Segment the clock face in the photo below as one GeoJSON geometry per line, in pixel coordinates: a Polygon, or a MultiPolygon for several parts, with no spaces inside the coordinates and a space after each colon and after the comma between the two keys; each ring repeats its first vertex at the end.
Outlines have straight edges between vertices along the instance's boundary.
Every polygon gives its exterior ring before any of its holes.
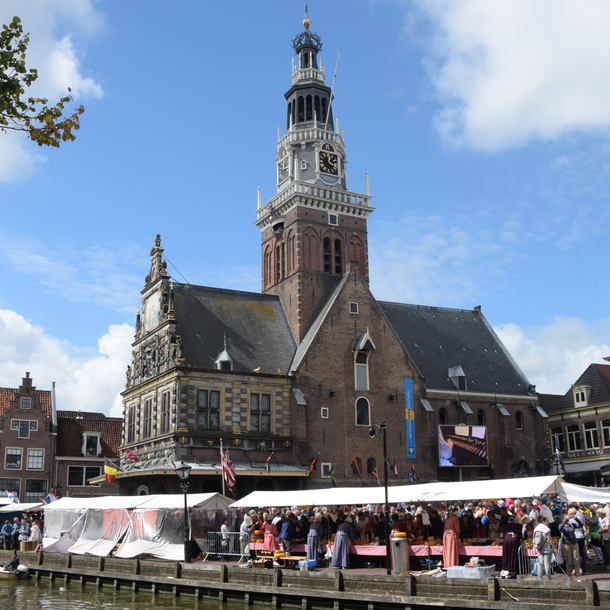
{"type": "Polygon", "coordinates": [[[337,154],[321,151],[319,155],[319,163],[320,171],[329,174],[338,175],[338,158],[337,154]]]}
{"type": "Polygon", "coordinates": [[[286,153],[286,151],[283,151],[281,160],[278,164],[278,184],[288,178],[289,174],[289,158],[286,153]]]}

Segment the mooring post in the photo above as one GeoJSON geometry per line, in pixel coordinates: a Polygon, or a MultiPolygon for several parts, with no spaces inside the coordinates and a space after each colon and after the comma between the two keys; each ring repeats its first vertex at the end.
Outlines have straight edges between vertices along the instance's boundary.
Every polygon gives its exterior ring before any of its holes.
{"type": "Polygon", "coordinates": [[[181,566],[180,562],[176,562],[174,568],[174,573],[173,575],[175,579],[180,579],[181,577],[181,566]]]}
{"type": "Polygon", "coordinates": [[[134,562],[134,572],[133,570],[134,575],[139,575],[140,573],[140,559],[138,558],[136,558],[134,562]]]}
{"type": "Polygon", "coordinates": [[[600,604],[599,592],[598,587],[596,581],[592,580],[585,580],[585,581],[586,606],[599,606],[600,604]]]}
{"type": "Polygon", "coordinates": [[[408,574],[405,581],[406,595],[409,596],[417,596],[417,589],[416,585],[417,583],[416,578],[412,574],[408,574]]]}
{"type": "Polygon", "coordinates": [[[495,578],[488,578],[488,601],[496,602],[500,600],[500,592],[499,581],[495,578]]]}
{"type": "Polygon", "coordinates": [[[226,565],[222,564],[221,563],[220,568],[219,579],[220,583],[227,583],[228,581],[228,569],[226,565]]]}
{"type": "Polygon", "coordinates": [[[336,571],[334,575],[334,590],[337,591],[344,591],[344,582],[343,573],[340,571],[336,571]]]}
{"type": "Polygon", "coordinates": [[[281,568],[276,567],[274,570],[273,579],[273,586],[276,587],[281,588],[282,586],[282,572],[281,568]]]}

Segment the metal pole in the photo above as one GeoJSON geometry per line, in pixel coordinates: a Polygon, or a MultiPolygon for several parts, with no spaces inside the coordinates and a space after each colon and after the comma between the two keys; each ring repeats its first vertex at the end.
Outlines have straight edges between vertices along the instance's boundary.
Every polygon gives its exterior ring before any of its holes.
{"type": "Polygon", "coordinates": [[[388,492],[388,472],[387,453],[386,430],[385,422],[382,423],[383,431],[383,450],[384,472],[385,509],[385,526],[386,548],[386,570],[388,575],[391,575],[391,555],[389,529],[389,515],[388,492]]]}
{"type": "Polygon", "coordinates": [[[181,486],[184,496],[184,551],[185,563],[191,563],[190,538],[189,525],[188,520],[188,516],[187,495],[189,487],[189,480],[185,480],[181,482],[181,486]]]}

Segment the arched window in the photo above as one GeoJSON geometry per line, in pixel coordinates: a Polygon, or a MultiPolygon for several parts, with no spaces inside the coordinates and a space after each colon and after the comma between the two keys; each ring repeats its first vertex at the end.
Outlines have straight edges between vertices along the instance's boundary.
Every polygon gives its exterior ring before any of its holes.
{"type": "Polygon", "coordinates": [[[367,461],[367,474],[370,475],[372,474],[376,467],[376,460],[373,458],[369,458],[367,461]]]}
{"type": "Polygon", "coordinates": [[[318,122],[322,120],[321,113],[320,98],[317,94],[315,97],[315,106],[316,118],[318,122]]]}
{"type": "Polygon", "coordinates": [[[583,425],[585,440],[585,447],[587,450],[599,448],[599,439],[597,426],[597,422],[591,421],[587,422],[583,425]]]}
{"type": "Polygon", "coordinates": [[[306,120],[309,121],[313,120],[313,118],[312,95],[308,95],[306,98],[306,120]]]}
{"type": "MultiPolygon", "coordinates": [[[[320,118],[321,123],[326,121],[326,117],[328,104],[326,99],[322,97],[322,115],[320,118]]],[[[332,123],[331,126],[332,128],[332,123]]]]}
{"type": "Polygon", "coordinates": [[[342,247],[340,239],[335,239],[335,273],[341,276],[343,272],[342,261],[342,247]]]}
{"type": "Polygon", "coordinates": [[[332,273],[331,256],[331,243],[330,238],[326,237],[324,240],[324,272],[328,273],[332,273]]]}
{"type": "Polygon", "coordinates": [[[292,103],[288,103],[287,110],[287,130],[290,129],[290,124],[292,113],[292,103]]]}
{"type": "MultiPolygon", "coordinates": [[[[564,452],[565,450],[564,436],[562,427],[558,426],[559,427],[552,427],[550,431],[551,437],[551,449],[553,453],[555,450],[555,436],[557,437],[557,441],[559,448],[560,452],[564,452]]],[[[610,423],[610,420],[607,421],[610,423]]]]}
{"type": "Polygon", "coordinates": [[[518,411],[515,413],[516,423],[516,429],[518,430],[522,430],[523,428],[523,417],[522,412],[518,411]]]}
{"type": "Polygon", "coordinates": [[[361,396],[356,402],[356,425],[365,426],[370,426],[370,405],[367,399],[361,396]]]}
{"type": "Polygon", "coordinates": [[[485,414],[483,410],[478,410],[477,413],[477,425],[482,426],[486,425],[485,424],[485,414]]]}
{"type": "Polygon", "coordinates": [[[568,425],[566,430],[568,438],[568,450],[572,452],[573,451],[580,451],[582,448],[581,443],[581,439],[578,424],[568,425]]]}
{"type": "Polygon", "coordinates": [[[281,257],[280,245],[276,246],[276,282],[279,282],[281,278],[281,263],[282,255],[281,257]]]}
{"type": "Polygon", "coordinates": [[[305,113],[304,102],[304,98],[301,96],[299,96],[298,101],[298,117],[297,122],[303,122],[304,120],[305,113]]]}
{"type": "Polygon", "coordinates": [[[439,421],[440,425],[447,425],[447,412],[445,408],[441,408],[439,411],[439,421]]]}

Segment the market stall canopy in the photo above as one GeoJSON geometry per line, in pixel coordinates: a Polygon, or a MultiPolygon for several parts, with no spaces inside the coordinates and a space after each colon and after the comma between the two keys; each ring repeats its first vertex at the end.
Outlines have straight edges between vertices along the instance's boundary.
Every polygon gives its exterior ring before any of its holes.
{"type": "MultiPolygon", "coordinates": [[[[559,493],[562,477],[555,475],[550,476],[442,483],[441,482],[389,487],[389,502],[393,504],[405,502],[442,502],[473,499],[540,496],[545,493],[559,493]]],[[[379,504],[384,502],[384,489],[380,487],[347,487],[313,490],[281,491],[262,491],[254,492],[233,504],[231,508],[256,507],[320,506],[379,504]]]]}
{"type": "Polygon", "coordinates": [[[583,502],[600,504],[604,504],[610,502],[610,488],[603,488],[587,487],[573,484],[563,483],[562,482],[560,496],[562,501],[567,502],[583,502]]]}
{"type": "MultiPolygon", "coordinates": [[[[90,498],[62,498],[50,504],[44,505],[45,511],[62,510],[76,511],[89,508],[93,509],[110,510],[144,508],[158,509],[159,508],[180,509],[184,507],[184,494],[159,494],[157,495],[123,496],[109,496],[90,498]]],[[[187,504],[189,508],[224,509],[232,505],[232,500],[218,493],[201,493],[197,494],[187,494],[187,504]]],[[[15,504],[12,506],[20,506],[15,504]]]]}
{"type": "Polygon", "coordinates": [[[12,503],[11,503],[0,507],[0,513],[19,512],[27,512],[39,510],[45,505],[41,502],[35,503],[12,503]]]}

